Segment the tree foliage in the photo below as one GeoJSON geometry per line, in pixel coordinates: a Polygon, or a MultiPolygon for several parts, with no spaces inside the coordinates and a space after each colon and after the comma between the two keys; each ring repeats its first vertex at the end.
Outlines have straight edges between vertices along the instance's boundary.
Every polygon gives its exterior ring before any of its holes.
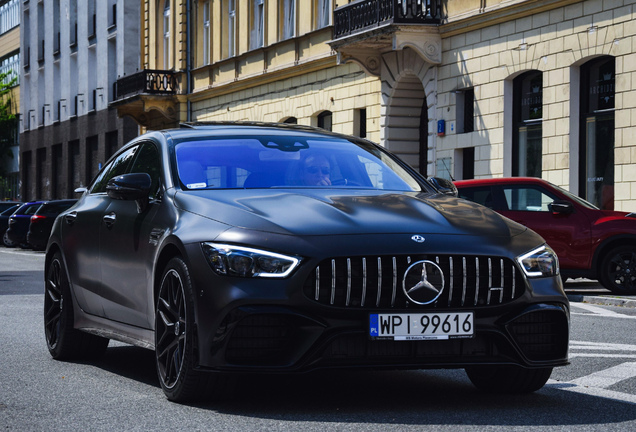
{"type": "MultiPolygon", "coordinates": [[[[11,155],[9,147],[15,144],[16,138],[16,116],[12,109],[12,89],[15,85],[17,81],[17,77],[7,73],[0,73],[0,160],[11,155]]],[[[0,164],[0,179],[3,174],[2,169],[2,164],[0,164]]]]}

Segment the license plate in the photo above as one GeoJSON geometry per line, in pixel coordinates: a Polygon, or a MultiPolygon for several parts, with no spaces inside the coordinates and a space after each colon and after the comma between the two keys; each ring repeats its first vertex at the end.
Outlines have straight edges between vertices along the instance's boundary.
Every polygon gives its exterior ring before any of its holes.
{"type": "Polygon", "coordinates": [[[474,319],[473,312],[450,312],[446,313],[370,314],[370,338],[404,340],[441,340],[455,338],[468,338],[474,336],[474,319]]]}

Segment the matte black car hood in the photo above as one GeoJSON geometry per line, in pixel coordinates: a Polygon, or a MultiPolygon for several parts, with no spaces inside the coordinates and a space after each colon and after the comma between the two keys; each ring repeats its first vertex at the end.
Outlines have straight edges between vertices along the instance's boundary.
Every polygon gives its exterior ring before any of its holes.
{"type": "Polygon", "coordinates": [[[508,237],[523,233],[526,228],[509,220],[486,208],[470,202],[443,195],[433,195],[421,193],[395,193],[383,191],[318,189],[314,190],[214,190],[179,192],[175,196],[175,205],[184,210],[235,227],[289,235],[310,235],[423,233],[508,237]]]}

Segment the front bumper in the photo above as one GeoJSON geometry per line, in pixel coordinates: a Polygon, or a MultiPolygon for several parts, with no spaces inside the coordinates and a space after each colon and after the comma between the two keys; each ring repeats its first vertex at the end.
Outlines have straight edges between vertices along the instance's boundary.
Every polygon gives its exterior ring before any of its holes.
{"type": "Polygon", "coordinates": [[[230,372],[301,372],[323,368],[359,367],[380,368],[458,368],[481,364],[509,364],[538,368],[559,366],[568,364],[569,306],[558,277],[526,280],[524,289],[504,304],[479,304],[477,295],[475,304],[450,308],[443,311],[474,311],[475,336],[468,339],[417,341],[372,340],[369,336],[369,314],[377,313],[437,312],[436,305],[421,306],[407,303],[388,308],[385,304],[362,307],[354,302],[350,306],[325,304],[313,298],[303,288],[312,277],[312,265],[306,266],[289,279],[274,280],[221,277],[213,273],[206,261],[193,250],[191,254],[194,280],[198,295],[195,301],[199,368],[230,372]]]}

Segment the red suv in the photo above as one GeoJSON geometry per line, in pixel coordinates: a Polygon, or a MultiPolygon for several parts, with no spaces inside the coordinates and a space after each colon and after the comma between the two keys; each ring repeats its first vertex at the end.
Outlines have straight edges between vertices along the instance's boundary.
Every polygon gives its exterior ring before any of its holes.
{"type": "Polygon", "coordinates": [[[533,178],[513,177],[459,181],[455,182],[459,196],[491,208],[501,214],[532,229],[541,235],[558,255],[563,278],[572,277],[584,277],[599,280],[603,286],[615,293],[626,294],[636,294],[636,213],[603,210],[561,188],[541,179],[533,178]]]}

